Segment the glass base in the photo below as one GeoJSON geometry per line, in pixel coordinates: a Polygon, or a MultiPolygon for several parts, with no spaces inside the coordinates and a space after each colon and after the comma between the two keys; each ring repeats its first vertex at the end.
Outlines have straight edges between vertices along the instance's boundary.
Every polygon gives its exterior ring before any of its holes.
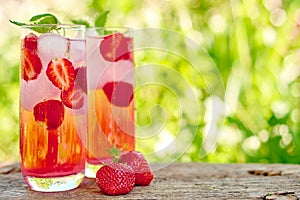
{"type": "Polygon", "coordinates": [[[104,157],[91,161],[94,163],[88,162],[86,163],[85,176],[89,178],[96,178],[96,174],[97,172],[101,167],[101,166],[112,163],[114,162],[112,157],[104,157]]]}
{"type": "Polygon", "coordinates": [[[26,182],[30,189],[37,191],[44,192],[56,192],[70,190],[78,187],[79,185],[82,181],[84,177],[84,173],[79,173],[77,174],[68,176],[52,178],[44,178],[28,177],[24,177],[25,182],[26,182]]]}
{"type": "Polygon", "coordinates": [[[85,176],[89,178],[96,178],[96,175],[97,171],[104,165],[98,164],[100,165],[91,164],[87,163],[86,166],[85,172],[85,176]]]}

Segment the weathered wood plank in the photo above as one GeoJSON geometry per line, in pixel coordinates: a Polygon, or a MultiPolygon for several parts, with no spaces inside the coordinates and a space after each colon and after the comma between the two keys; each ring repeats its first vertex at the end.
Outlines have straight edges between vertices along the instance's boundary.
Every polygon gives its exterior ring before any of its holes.
{"type": "Polygon", "coordinates": [[[79,188],[70,191],[55,193],[43,193],[31,191],[26,186],[16,165],[12,166],[12,170],[7,169],[10,167],[0,168],[0,199],[37,199],[41,200],[52,199],[60,199],[64,198],[69,199],[297,199],[300,195],[300,166],[296,165],[274,164],[270,165],[254,164],[216,164],[194,163],[176,163],[166,167],[161,167],[165,165],[153,164],[151,168],[160,170],[154,170],[155,178],[150,186],[142,187],[135,187],[133,191],[127,195],[112,197],[104,195],[98,188],[94,179],[85,179],[79,188]]]}

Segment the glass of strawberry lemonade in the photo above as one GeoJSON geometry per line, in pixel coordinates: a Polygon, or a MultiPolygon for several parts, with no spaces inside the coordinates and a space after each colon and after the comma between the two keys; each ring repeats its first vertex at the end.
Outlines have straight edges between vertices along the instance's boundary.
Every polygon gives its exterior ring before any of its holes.
{"type": "Polygon", "coordinates": [[[133,46],[132,30],[129,28],[99,28],[90,28],[86,30],[87,60],[88,100],[88,145],[87,164],[85,176],[89,177],[95,177],[95,174],[102,164],[112,163],[113,159],[109,152],[115,148],[126,151],[135,150],[134,119],[134,97],[133,92],[134,86],[134,77],[133,46]]]}
{"type": "Polygon", "coordinates": [[[22,26],[21,47],[20,90],[20,148],[21,170],[25,181],[32,190],[47,192],[63,191],[75,188],[81,183],[85,173],[86,151],[85,147],[87,130],[87,91],[85,57],[86,53],[85,44],[85,27],[77,25],[30,25],[26,26],[22,26]]]}

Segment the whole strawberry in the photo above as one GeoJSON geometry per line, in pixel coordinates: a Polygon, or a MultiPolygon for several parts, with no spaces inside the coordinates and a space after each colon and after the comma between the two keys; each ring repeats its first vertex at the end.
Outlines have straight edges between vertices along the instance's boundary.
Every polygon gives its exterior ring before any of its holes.
{"type": "Polygon", "coordinates": [[[133,168],[135,175],[135,185],[146,186],[150,184],[153,179],[153,174],[147,162],[142,153],[141,153],[137,151],[130,151],[125,153],[124,153],[120,156],[119,161],[119,163],[126,163],[133,168]]]}
{"type": "Polygon", "coordinates": [[[113,164],[106,165],[102,167],[97,171],[96,176],[96,184],[97,182],[99,188],[105,193],[109,195],[120,195],[129,193],[133,188],[135,183],[135,177],[133,169],[129,166],[125,164],[121,163],[111,163],[113,164]]]}

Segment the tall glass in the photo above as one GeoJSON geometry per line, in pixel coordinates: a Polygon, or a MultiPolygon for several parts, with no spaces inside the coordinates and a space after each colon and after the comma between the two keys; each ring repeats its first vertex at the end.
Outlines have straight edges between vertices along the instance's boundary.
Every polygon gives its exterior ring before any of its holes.
{"type": "Polygon", "coordinates": [[[85,27],[76,25],[31,25],[27,26],[22,26],[21,47],[20,84],[20,148],[21,170],[25,181],[32,190],[47,192],[51,192],[69,190],[77,187],[81,182],[84,176],[86,159],[86,148],[85,148],[87,129],[87,100],[85,54],[85,27]]]}
{"type": "Polygon", "coordinates": [[[108,152],[115,147],[122,150],[127,151],[135,149],[134,121],[134,97],[133,93],[134,85],[134,78],[133,45],[132,30],[128,28],[91,28],[86,30],[87,58],[88,95],[88,148],[86,174],[87,177],[95,177],[96,172],[102,164],[108,163],[112,162],[112,157],[108,152]]]}

